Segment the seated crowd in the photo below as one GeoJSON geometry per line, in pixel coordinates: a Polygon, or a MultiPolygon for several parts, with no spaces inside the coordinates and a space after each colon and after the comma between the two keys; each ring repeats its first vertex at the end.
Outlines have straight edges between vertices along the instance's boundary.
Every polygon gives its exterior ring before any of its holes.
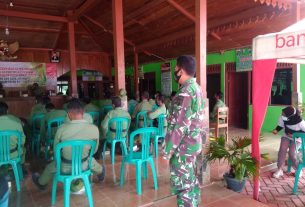
{"type": "MultiPolygon", "coordinates": [[[[91,170],[93,174],[96,182],[102,182],[105,177],[105,166],[95,160],[100,159],[104,142],[109,136],[114,139],[116,125],[108,127],[110,119],[117,118],[127,118],[131,127],[129,131],[123,131],[122,136],[127,137],[126,135],[134,129],[144,127],[144,121],[142,117],[138,118],[139,126],[135,126],[136,119],[139,112],[145,111],[147,118],[147,126],[158,127],[158,117],[162,114],[166,116],[167,112],[164,96],[157,92],[155,99],[149,99],[149,93],[146,91],[142,92],[141,99],[141,103],[134,99],[127,99],[127,94],[125,90],[121,89],[118,96],[112,97],[108,94],[106,99],[98,101],[96,105],[87,97],[82,100],[74,98],[68,98],[67,102],[59,109],[55,107],[48,97],[36,96],[36,104],[32,107],[32,111],[27,120],[22,120],[15,116],[9,113],[9,106],[4,102],[0,102],[0,132],[10,130],[18,131],[21,135],[22,142],[21,157],[21,163],[24,175],[27,175],[27,170],[24,166],[26,153],[32,153],[33,156],[40,156],[42,152],[47,151],[46,161],[46,165],[41,173],[36,172],[32,172],[32,178],[33,182],[40,190],[44,190],[49,182],[54,178],[56,171],[56,162],[54,158],[55,149],[58,144],[70,140],[92,140],[96,142],[96,146],[94,150],[95,154],[91,161],[91,170]],[[103,115],[100,110],[107,105],[112,106],[112,110],[103,115]],[[34,140],[38,141],[38,152],[35,154],[30,146],[34,143],[34,140]],[[98,113],[98,118],[96,123],[92,112],[98,113]],[[50,122],[57,119],[62,119],[63,121],[54,124],[50,122]],[[52,143],[50,147],[46,144],[51,135],[52,143]],[[41,115],[41,119],[33,121],[34,116],[41,115]],[[38,129],[38,133],[34,132],[33,128],[34,124],[38,129]]],[[[71,170],[72,156],[70,148],[64,148],[61,152],[61,158],[63,167],[61,170],[67,171],[71,170]]],[[[11,136],[10,151],[11,158],[17,157],[17,139],[11,136]]],[[[77,192],[83,189],[83,182],[80,180],[74,180],[71,184],[71,192],[77,192]]],[[[88,160],[90,148],[86,148],[82,152],[82,156],[83,168],[89,164],[85,164],[88,160]]],[[[168,126],[165,118],[164,123],[164,130],[168,126]]]]}

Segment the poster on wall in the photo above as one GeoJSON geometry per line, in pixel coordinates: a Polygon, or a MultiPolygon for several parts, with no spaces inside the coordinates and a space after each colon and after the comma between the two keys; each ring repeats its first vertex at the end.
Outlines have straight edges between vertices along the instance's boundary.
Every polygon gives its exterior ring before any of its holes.
{"type": "Polygon", "coordinates": [[[103,76],[102,73],[101,73],[97,71],[92,71],[84,70],[82,74],[82,80],[85,81],[101,81],[103,80],[103,76]]]}
{"type": "Polygon", "coordinates": [[[41,63],[19,62],[1,62],[0,69],[0,81],[4,87],[21,87],[25,88],[30,85],[37,82],[40,86],[44,87],[48,90],[56,90],[57,84],[57,71],[56,64],[50,63],[41,63]]]}
{"type": "Polygon", "coordinates": [[[170,62],[166,62],[161,65],[161,93],[165,96],[170,96],[172,91],[172,85],[171,70],[171,66],[170,62]]]}
{"type": "Polygon", "coordinates": [[[236,49],[236,72],[252,71],[252,48],[239,48],[241,49],[236,49]]]}

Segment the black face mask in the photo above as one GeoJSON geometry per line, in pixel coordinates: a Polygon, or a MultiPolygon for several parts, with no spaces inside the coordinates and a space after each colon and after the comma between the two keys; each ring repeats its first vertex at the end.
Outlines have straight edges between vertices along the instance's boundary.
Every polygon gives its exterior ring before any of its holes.
{"type": "Polygon", "coordinates": [[[180,82],[179,81],[181,77],[182,76],[177,74],[179,73],[181,69],[180,69],[174,72],[174,78],[176,82],[180,82]]]}

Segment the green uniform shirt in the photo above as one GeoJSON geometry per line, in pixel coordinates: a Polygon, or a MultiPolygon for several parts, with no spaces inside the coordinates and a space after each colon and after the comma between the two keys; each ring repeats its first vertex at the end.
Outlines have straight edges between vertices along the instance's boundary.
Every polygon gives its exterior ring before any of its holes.
{"type": "MultiPolygon", "coordinates": [[[[102,132],[102,138],[106,138],[106,137],[108,130],[108,125],[109,121],[113,118],[119,117],[128,118],[130,121],[131,119],[130,114],[125,110],[121,107],[120,107],[115,108],[115,109],[108,112],[101,124],[102,132]]],[[[129,126],[122,125],[124,129],[129,128],[129,126]]],[[[111,133],[111,137],[113,138],[115,137],[115,133],[111,133]]],[[[127,132],[126,132],[121,135],[124,137],[126,137],[127,132]]],[[[111,126],[111,128],[115,129],[115,126],[111,126]]],[[[130,125],[130,122],[129,123],[130,125]]]]}
{"type": "Polygon", "coordinates": [[[84,108],[85,112],[99,112],[100,111],[98,107],[95,105],[91,103],[87,104],[86,104],[84,108]]]}
{"type": "Polygon", "coordinates": [[[36,114],[43,114],[47,113],[46,108],[45,110],[45,105],[44,105],[40,103],[36,104],[32,107],[30,118],[31,117],[36,114]]]}
{"type": "MultiPolygon", "coordinates": [[[[167,114],[167,110],[166,109],[165,104],[162,104],[162,105],[158,107],[155,111],[148,114],[148,118],[152,120],[157,118],[162,114],[166,115],[167,114]]],[[[167,126],[167,121],[165,117],[164,122],[164,126],[167,126]]]]}
{"type": "MultiPolygon", "coordinates": [[[[93,124],[93,120],[91,115],[87,113],[84,113],[83,118],[85,120],[90,124],[93,124]]],[[[67,122],[71,122],[71,121],[68,116],[69,115],[66,115],[65,122],[66,123],[67,122]]]]}
{"type": "Polygon", "coordinates": [[[145,111],[149,112],[152,111],[153,106],[148,102],[150,101],[144,100],[138,104],[137,105],[132,116],[132,118],[136,118],[137,113],[141,111],[145,111]]]}
{"type": "Polygon", "coordinates": [[[41,122],[40,131],[40,135],[42,140],[45,140],[46,136],[47,128],[47,123],[51,120],[57,118],[59,118],[64,117],[64,119],[67,115],[66,111],[62,110],[53,109],[49,112],[47,112],[44,118],[41,122]]]}
{"type": "MultiPolygon", "coordinates": [[[[85,120],[84,119],[80,120],[73,120],[69,122],[65,122],[64,124],[59,127],[56,133],[54,141],[54,151],[55,153],[55,148],[58,143],[69,140],[94,140],[97,142],[96,145],[95,152],[97,151],[99,143],[99,132],[98,128],[94,125],[89,123],[85,120]]],[[[62,155],[65,159],[70,160],[71,160],[71,149],[67,148],[65,148],[62,153],[62,155]]],[[[82,158],[84,158],[88,156],[89,152],[89,148],[85,148],[83,151],[82,158]]]]}
{"type": "Polygon", "coordinates": [[[213,110],[210,114],[210,120],[212,121],[216,121],[216,117],[218,108],[224,107],[226,106],[222,100],[220,99],[219,98],[213,108],[213,110]]]}
{"type": "MultiPolygon", "coordinates": [[[[26,139],[23,129],[22,124],[19,118],[16,117],[12,115],[4,115],[0,116],[0,131],[9,130],[15,130],[20,132],[21,133],[21,137],[22,145],[23,146],[25,142],[25,137],[26,139]]],[[[10,149],[14,149],[16,148],[18,143],[17,139],[12,139],[10,143],[10,149]]],[[[16,151],[11,154],[12,158],[17,157],[18,153],[17,151],[16,151]]]]}
{"type": "Polygon", "coordinates": [[[99,103],[100,108],[101,108],[106,105],[112,105],[112,103],[111,99],[102,99],[104,100],[100,100],[99,103]]]}

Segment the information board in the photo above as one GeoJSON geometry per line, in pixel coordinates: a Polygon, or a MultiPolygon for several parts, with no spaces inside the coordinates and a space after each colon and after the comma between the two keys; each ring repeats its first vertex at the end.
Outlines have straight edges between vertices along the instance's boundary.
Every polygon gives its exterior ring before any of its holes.
{"type": "Polygon", "coordinates": [[[166,96],[170,96],[172,91],[172,85],[171,70],[171,66],[170,62],[168,62],[161,65],[161,91],[162,95],[166,96]]]}
{"type": "Polygon", "coordinates": [[[236,70],[237,72],[250,71],[252,70],[252,48],[239,48],[241,49],[236,49],[236,70]]]}

